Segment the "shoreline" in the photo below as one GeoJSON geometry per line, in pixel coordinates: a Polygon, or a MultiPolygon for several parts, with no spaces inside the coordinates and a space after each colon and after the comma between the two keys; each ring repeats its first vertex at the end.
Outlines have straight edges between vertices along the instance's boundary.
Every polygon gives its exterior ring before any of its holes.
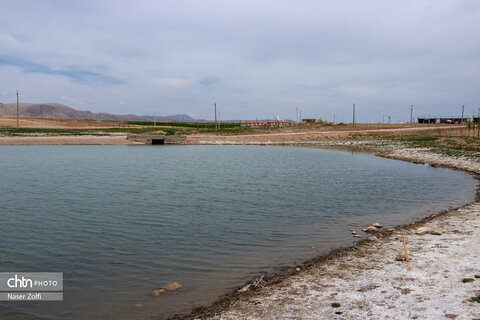
{"type": "MultiPolygon", "coordinates": [[[[417,241],[430,237],[426,242],[435,242],[435,235],[415,235],[415,229],[425,226],[435,227],[441,224],[447,224],[456,218],[470,219],[478,222],[480,218],[480,185],[479,185],[473,202],[459,208],[449,209],[426,217],[418,221],[379,232],[372,236],[356,242],[350,247],[337,248],[326,254],[310,259],[290,268],[286,274],[272,274],[257,285],[239,293],[239,289],[246,287],[250,284],[255,283],[256,279],[222,296],[210,306],[197,308],[185,316],[177,316],[172,318],[195,319],[266,319],[289,318],[312,319],[334,318],[343,319],[378,319],[379,313],[361,313],[362,306],[349,306],[346,311],[341,302],[338,310],[331,305],[338,299],[333,298],[317,301],[319,296],[325,295],[325,291],[333,291],[326,288],[314,289],[317,295],[308,294],[302,298],[301,290],[313,291],[307,286],[318,278],[311,275],[328,268],[332,274],[322,274],[324,282],[332,282],[336,269],[331,266],[347,265],[357,258],[359,253],[386,246],[395,246],[397,254],[403,248],[399,239],[400,233],[405,233],[407,238],[407,246],[411,246],[409,239],[414,239],[413,243],[414,247],[417,241]],[[312,309],[312,303],[318,305],[312,309]],[[305,309],[305,304],[311,305],[305,309]],[[293,314],[289,310],[296,310],[293,314]]],[[[373,153],[377,156],[420,164],[428,163],[432,166],[468,172],[480,180],[480,164],[468,160],[420,152],[414,149],[387,150],[380,148],[360,148],[343,144],[335,146],[310,146],[347,151],[360,151],[373,153]]],[[[444,310],[439,313],[426,309],[414,316],[409,310],[416,309],[408,303],[399,306],[390,305],[381,313],[383,318],[387,314],[386,318],[399,319],[414,317],[433,319],[465,317],[465,313],[469,314],[468,320],[480,315],[474,302],[464,301],[462,308],[450,308],[456,311],[450,314],[444,310]]],[[[386,266],[393,264],[402,266],[409,271],[413,262],[395,261],[390,251],[389,260],[375,263],[378,273],[385,273],[386,266]]],[[[359,290],[367,293],[364,303],[371,302],[371,299],[378,299],[378,292],[368,295],[368,291],[380,288],[376,283],[368,288],[359,290]]],[[[406,285],[400,291],[400,296],[406,296],[415,290],[406,285]]],[[[345,269],[340,278],[358,270],[350,267],[345,269]]],[[[476,264],[473,273],[480,276],[480,264],[476,264]]],[[[479,295],[480,291],[471,291],[469,298],[479,295]]],[[[354,290],[346,294],[344,298],[350,295],[357,296],[354,290]]],[[[382,290],[381,295],[389,295],[388,290],[382,290]]],[[[343,291],[336,290],[340,292],[330,292],[334,297],[343,291]]],[[[472,242],[469,247],[480,245],[479,243],[472,242]]],[[[400,277],[398,281],[405,284],[406,280],[400,277]]],[[[304,147],[308,146],[300,143],[295,145],[304,147]]],[[[465,278],[474,277],[465,273],[465,278]]],[[[369,282],[368,278],[360,281],[369,282]]],[[[461,288],[461,280],[457,285],[461,288]]],[[[335,288],[335,284],[327,285],[335,288]]],[[[359,281],[352,279],[355,284],[359,281]]],[[[474,227],[480,228],[480,224],[474,227]]],[[[445,234],[450,233],[447,229],[445,234]]]]}
{"type": "MultiPolygon", "coordinates": [[[[398,250],[403,248],[398,240],[401,231],[406,233],[408,247],[413,241],[413,246],[424,238],[428,237],[423,246],[433,242],[437,251],[444,249],[444,244],[438,242],[433,235],[415,236],[415,228],[428,225],[448,224],[451,219],[460,218],[475,222],[480,221],[480,185],[476,193],[476,200],[459,208],[446,210],[426,217],[413,223],[397,227],[392,231],[383,231],[370,238],[362,239],[351,246],[335,249],[326,254],[312,258],[295,266],[285,267],[286,273],[266,275],[258,285],[243,292],[237,292],[241,288],[247,286],[251,281],[234,290],[223,295],[210,306],[197,308],[187,315],[176,315],[169,319],[257,319],[291,318],[312,319],[332,318],[347,319],[378,319],[379,313],[363,313],[371,299],[378,299],[391,293],[376,292],[382,283],[364,284],[371,281],[364,276],[371,269],[355,268],[351,261],[357,260],[365,263],[365,254],[372,258],[386,247],[390,252],[388,260],[378,262],[368,267],[377,271],[370,278],[381,277],[387,267],[402,265],[410,271],[417,263],[395,262],[391,254],[394,247],[398,250]],[[348,294],[341,290],[331,291],[339,285],[331,283],[326,287],[310,288],[305,279],[311,282],[317,281],[319,271],[329,269],[330,274],[320,274],[322,281],[331,282],[334,278],[341,282],[343,287],[349,287],[348,294]],[[342,300],[340,308],[332,308],[331,303],[338,300],[333,296],[351,296],[363,295],[365,307],[349,306],[342,300]],[[347,275],[362,270],[363,274],[358,275],[361,280],[353,279],[345,281],[347,275]],[[327,291],[332,297],[325,300],[317,298],[327,291]],[[315,299],[310,295],[305,295],[303,287],[315,293],[315,299]],[[342,265],[343,274],[331,266],[342,265]],[[289,310],[297,310],[292,314],[288,314],[289,310]],[[316,310],[314,314],[310,313],[312,309],[316,310]],[[358,283],[358,288],[351,286],[358,283]],[[304,305],[311,305],[306,310],[304,305]],[[356,311],[355,316],[349,311],[356,311]],[[345,304],[349,309],[345,312],[345,304]]],[[[468,172],[479,179],[480,175],[480,164],[465,158],[458,158],[429,153],[419,149],[372,147],[367,140],[306,141],[285,141],[281,142],[261,141],[218,141],[207,143],[200,141],[196,144],[292,146],[372,153],[380,157],[422,164],[427,163],[433,167],[439,167],[468,172]]],[[[6,145],[1,140],[16,141],[8,145],[132,145],[124,136],[61,136],[39,137],[0,137],[0,145],[6,145]]],[[[414,303],[408,300],[404,305],[389,304],[380,314],[387,314],[393,319],[401,319],[414,317],[427,318],[430,312],[439,306],[424,310],[423,314],[418,309],[416,314],[403,312],[407,310],[415,310],[417,304],[424,302],[420,300],[414,303]]],[[[469,295],[463,299],[466,306],[451,312],[435,313],[434,319],[459,317],[463,319],[466,311],[469,315],[466,319],[480,318],[480,313],[466,310],[471,302],[465,302],[467,298],[480,295],[471,289],[469,295]]],[[[398,279],[397,288],[402,288],[396,299],[407,297],[416,290],[405,284],[409,281],[403,273],[403,279],[398,279]]],[[[456,283],[460,287],[474,287],[479,290],[480,278],[471,284],[456,283]]],[[[480,263],[471,274],[465,274],[465,279],[480,275],[480,263]]],[[[446,230],[444,236],[457,235],[452,232],[446,230]]],[[[442,279],[437,277],[429,280],[442,283],[442,279]]],[[[455,243],[454,239],[446,239],[452,247],[455,243]]],[[[468,245],[480,247],[480,241],[468,245]]],[[[422,294],[418,299],[428,298],[428,294],[422,294]]],[[[373,306],[371,310],[382,309],[382,306],[373,306]]],[[[419,249],[412,254],[416,260],[419,249]]],[[[428,270],[428,265],[421,268],[428,270]]],[[[389,279],[383,279],[387,284],[389,279]]]]}

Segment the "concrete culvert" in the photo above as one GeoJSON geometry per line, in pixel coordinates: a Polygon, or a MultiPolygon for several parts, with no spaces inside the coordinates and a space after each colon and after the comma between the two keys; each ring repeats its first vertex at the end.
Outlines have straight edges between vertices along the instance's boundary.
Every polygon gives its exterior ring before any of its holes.
{"type": "Polygon", "coordinates": [[[165,139],[152,139],[152,145],[164,145],[165,143],[165,139]]]}

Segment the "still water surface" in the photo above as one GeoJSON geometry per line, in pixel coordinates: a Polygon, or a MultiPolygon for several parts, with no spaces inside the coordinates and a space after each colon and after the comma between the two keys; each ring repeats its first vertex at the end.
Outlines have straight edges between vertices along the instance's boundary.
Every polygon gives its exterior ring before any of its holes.
{"type": "Polygon", "coordinates": [[[162,318],[186,311],[199,304],[205,304],[263,272],[271,272],[352,243],[349,228],[359,229],[377,220],[387,227],[407,223],[451,207],[461,206],[473,200],[477,183],[474,178],[464,173],[380,158],[365,154],[303,148],[226,146],[1,146],[0,154],[0,272],[64,272],[64,302],[0,303],[0,319],[140,319],[158,315],[162,318]],[[172,281],[180,282],[184,287],[155,298],[151,293],[172,281]]]}

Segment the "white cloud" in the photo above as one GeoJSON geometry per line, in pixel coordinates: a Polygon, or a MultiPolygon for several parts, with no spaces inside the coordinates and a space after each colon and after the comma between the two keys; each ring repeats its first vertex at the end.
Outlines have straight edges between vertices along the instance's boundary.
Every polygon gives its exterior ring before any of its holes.
{"type": "Polygon", "coordinates": [[[86,107],[96,112],[129,113],[188,113],[211,119],[210,104],[217,101],[222,108],[222,118],[246,118],[273,114],[293,118],[296,107],[301,106],[305,114],[314,117],[330,118],[334,115],[347,117],[354,100],[364,107],[365,119],[377,120],[379,114],[386,110],[396,117],[409,116],[404,109],[411,103],[434,109],[431,113],[453,114],[458,104],[476,105],[480,97],[480,44],[476,39],[480,30],[480,4],[476,1],[405,1],[399,2],[346,0],[335,2],[275,0],[259,1],[180,0],[174,1],[61,1],[8,0],[0,2],[0,10],[3,14],[0,23],[0,85],[7,94],[2,94],[2,101],[18,88],[26,99],[49,101],[70,101],[72,107],[86,107]],[[30,71],[20,65],[12,65],[6,58],[14,57],[31,66],[30,71]],[[48,74],[51,69],[58,74],[48,74]]]}

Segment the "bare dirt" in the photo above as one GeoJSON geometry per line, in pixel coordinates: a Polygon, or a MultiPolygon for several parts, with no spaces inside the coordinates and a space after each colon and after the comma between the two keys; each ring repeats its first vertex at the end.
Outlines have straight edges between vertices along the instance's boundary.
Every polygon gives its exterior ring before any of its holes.
{"type": "Polygon", "coordinates": [[[29,137],[0,137],[0,145],[121,145],[134,144],[132,141],[128,140],[126,135],[92,136],[94,135],[83,135],[79,136],[51,136],[29,137]]]}
{"type": "MultiPolygon", "coordinates": [[[[120,125],[118,123],[108,122],[99,122],[92,120],[63,119],[43,118],[23,117],[19,117],[19,126],[23,128],[41,128],[64,129],[83,129],[106,128],[118,127],[120,125]]],[[[16,116],[0,116],[0,127],[16,127],[16,116]]]]}
{"type": "Polygon", "coordinates": [[[414,134],[431,135],[456,135],[463,134],[465,130],[465,126],[415,126],[407,127],[403,126],[377,127],[365,125],[352,127],[351,125],[345,126],[340,127],[336,126],[320,127],[315,127],[303,126],[294,130],[286,128],[280,132],[273,132],[253,134],[231,135],[214,135],[216,134],[192,135],[188,136],[183,144],[248,144],[252,145],[259,144],[264,145],[273,144],[297,144],[301,143],[308,144],[313,144],[319,142],[326,141],[347,140],[354,136],[361,136],[410,135],[414,134]]]}

